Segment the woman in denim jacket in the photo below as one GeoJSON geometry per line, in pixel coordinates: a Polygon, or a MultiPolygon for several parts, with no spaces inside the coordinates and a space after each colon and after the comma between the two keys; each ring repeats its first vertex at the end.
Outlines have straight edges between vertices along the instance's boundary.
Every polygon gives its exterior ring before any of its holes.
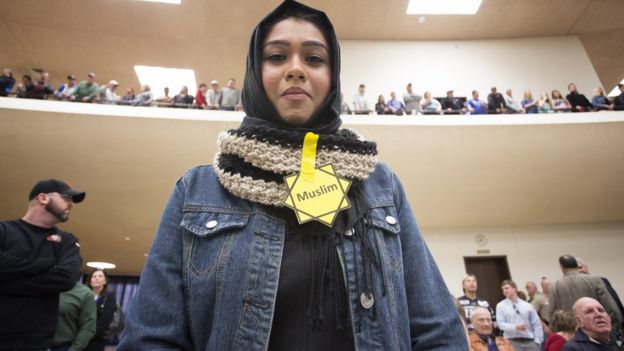
{"type": "Polygon", "coordinates": [[[376,161],[376,143],[365,141],[353,131],[340,128],[340,58],[338,42],[331,23],[324,13],[293,1],[285,1],[256,26],[250,43],[242,101],[247,114],[240,127],[220,134],[214,165],[193,168],[179,180],[166,207],[142,276],[139,290],[129,308],[126,329],[119,350],[424,350],[465,351],[467,344],[461,322],[446,286],[418,228],[400,182],[388,167],[376,161]],[[300,170],[302,144],[307,131],[318,134],[316,166],[332,163],[338,176],[352,180],[347,196],[352,207],[339,213],[331,228],[317,222],[299,224],[293,211],[281,205],[288,192],[283,178],[300,170]]]}

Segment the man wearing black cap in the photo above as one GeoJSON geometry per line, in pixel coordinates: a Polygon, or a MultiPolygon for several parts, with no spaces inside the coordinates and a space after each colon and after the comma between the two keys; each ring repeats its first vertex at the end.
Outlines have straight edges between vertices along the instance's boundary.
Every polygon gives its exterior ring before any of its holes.
{"type": "Polygon", "coordinates": [[[78,203],[84,200],[86,193],[72,189],[66,182],[53,179],[39,181],[30,192],[27,212],[21,219],[9,221],[0,222],[0,350],[24,349],[29,350],[44,350],[51,347],[58,320],[59,293],[71,289],[78,279],[81,262],[78,241],[76,237],[55,227],[58,223],[67,221],[74,203],[78,203]]]}
{"type": "Polygon", "coordinates": [[[549,294],[550,317],[551,321],[555,311],[562,309],[573,313],[572,307],[577,300],[582,297],[590,297],[596,299],[605,309],[611,318],[615,325],[619,325],[621,319],[615,303],[609,294],[603,281],[598,277],[587,274],[580,274],[578,270],[578,264],[574,256],[568,255],[564,255],[559,258],[560,266],[564,276],[558,280],[551,286],[549,294]]]}

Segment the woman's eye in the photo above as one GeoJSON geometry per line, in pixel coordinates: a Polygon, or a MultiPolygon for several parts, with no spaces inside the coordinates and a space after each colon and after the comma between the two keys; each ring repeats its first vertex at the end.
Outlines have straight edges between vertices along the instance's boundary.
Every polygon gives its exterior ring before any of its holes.
{"type": "Polygon", "coordinates": [[[286,59],[285,55],[280,54],[276,53],[272,53],[274,54],[270,54],[265,57],[265,60],[270,61],[281,61],[286,59]]]}
{"type": "Polygon", "coordinates": [[[309,62],[316,63],[322,63],[326,61],[321,57],[316,55],[312,55],[308,57],[305,59],[309,62]]]}

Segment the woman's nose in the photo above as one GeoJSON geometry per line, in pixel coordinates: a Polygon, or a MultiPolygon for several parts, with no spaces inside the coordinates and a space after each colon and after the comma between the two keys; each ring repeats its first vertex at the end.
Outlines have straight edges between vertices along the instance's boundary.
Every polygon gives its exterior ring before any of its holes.
{"type": "Polygon", "coordinates": [[[304,81],[306,79],[306,75],[302,60],[296,55],[289,60],[288,65],[286,77],[287,80],[296,79],[304,81]]]}

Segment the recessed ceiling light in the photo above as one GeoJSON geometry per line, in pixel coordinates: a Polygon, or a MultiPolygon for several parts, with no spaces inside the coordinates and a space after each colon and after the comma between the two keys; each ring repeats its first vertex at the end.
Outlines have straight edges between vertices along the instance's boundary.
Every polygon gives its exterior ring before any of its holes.
{"type": "Polygon", "coordinates": [[[139,0],[137,1],[155,2],[162,3],[173,4],[177,4],[177,5],[181,4],[181,0],[139,0]]]}
{"type": "Polygon", "coordinates": [[[87,262],[86,265],[93,268],[106,269],[112,269],[116,268],[116,265],[112,263],[104,262],[99,262],[93,261],[91,262],[87,262]]]}
{"type": "Polygon", "coordinates": [[[132,238],[128,237],[123,238],[127,241],[132,240],[130,239],[132,238]]]}
{"type": "Polygon", "coordinates": [[[407,9],[407,14],[428,15],[475,15],[481,4],[482,0],[410,0],[407,9]]]}
{"type": "Polygon", "coordinates": [[[618,85],[620,84],[624,84],[624,78],[620,83],[615,85],[615,87],[606,95],[609,97],[615,97],[621,94],[621,90],[620,90],[618,85]]]}

